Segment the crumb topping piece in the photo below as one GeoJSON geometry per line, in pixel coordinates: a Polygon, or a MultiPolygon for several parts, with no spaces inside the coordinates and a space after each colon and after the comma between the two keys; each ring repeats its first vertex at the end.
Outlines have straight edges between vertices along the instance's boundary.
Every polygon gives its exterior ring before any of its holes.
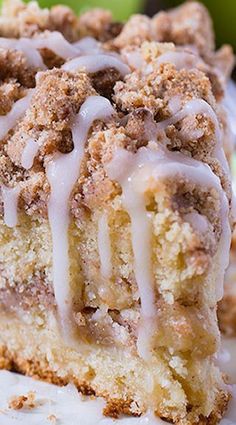
{"type": "Polygon", "coordinates": [[[14,410],[27,409],[34,409],[36,406],[36,397],[35,392],[31,391],[28,394],[24,395],[15,396],[10,399],[8,406],[9,408],[14,410]]]}

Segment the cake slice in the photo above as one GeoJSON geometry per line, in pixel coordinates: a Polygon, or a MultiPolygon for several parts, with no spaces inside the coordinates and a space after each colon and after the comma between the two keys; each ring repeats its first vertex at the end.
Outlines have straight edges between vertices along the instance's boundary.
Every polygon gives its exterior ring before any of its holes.
{"type": "Polygon", "coordinates": [[[183,425],[218,424],[226,408],[230,395],[215,361],[220,339],[216,316],[217,302],[222,298],[224,273],[228,263],[231,235],[231,188],[228,165],[223,148],[230,139],[226,117],[221,102],[232,59],[229,48],[215,54],[210,20],[204,8],[196,3],[155,17],[134,16],[124,27],[113,22],[108,12],[96,10],[76,18],[70,10],[59,6],[49,11],[39,9],[34,2],[27,6],[17,2],[4,7],[0,24],[0,91],[0,150],[1,207],[0,242],[0,330],[1,366],[59,384],[73,382],[82,393],[105,397],[107,404],[104,414],[116,417],[121,414],[140,415],[151,409],[158,417],[183,425]],[[196,25],[203,17],[206,25],[196,25]],[[146,30],[151,24],[152,36],[146,30]]]}

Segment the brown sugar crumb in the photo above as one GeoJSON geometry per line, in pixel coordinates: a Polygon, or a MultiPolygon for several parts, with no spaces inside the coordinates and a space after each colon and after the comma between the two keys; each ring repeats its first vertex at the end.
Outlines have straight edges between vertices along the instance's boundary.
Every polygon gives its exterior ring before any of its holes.
{"type": "Polygon", "coordinates": [[[22,52],[9,49],[0,49],[0,79],[3,80],[9,79],[11,78],[28,88],[34,87],[35,83],[35,77],[36,69],[29,68],[25,56],[22,52]]]}
{"type": "Polygon", "coordinates": [[[189,2],[172,10],[165,12],[160,12],[151,19],[143,15],[133,15],[124,26],[120,34],[114,40],[113,44],[116,48],[121,49],[128,46],[140,46],[145,41],[150,41],[173,42],[177,45],[194,45],[202,56],[206,55],[214,50],[214,38],[211,19],[207,10],[203,5],[196,2],[189,2]]]}
{"type": "Polygon", "coordinates": [[[26,395],[13,396],[10,400],[8,406],[10,409],[17,410],[24,409],[22,408],[29,409],[33,409],[36,407],[35,396],[35,392],[31,391],[26,395]]]}
{"type": "MultiPolygon", "coordinates": [[[[152,113],[147,109],[143,108],[139,108],[131,112],[127,117],[127,123],[125,127],[125,131],[128,137],[130,137],[134,142],[135,146],[135,150],[143,146],[146,146],[149,141],[155,136],[156,128],[156,124],[153,117],[152,113]]],[[[132,148],[132,144],[130,141],[131,146],[132,148]]]]}
{"type": "MultiPolygon", "coordinates": [[[[132,402],[131,400],[126,400],[116,399],[112,399],[114,400],[109,401],[103,410],[103,414],[104,416],[108,416],[115,419],[118,419],[121,411],[125,413],[123,414],[130,414],[130,406],[132,402]]],[[[138,416],[134,414],[133,414],[133,416],[138,416]]]]}
{"type": "Polygon", "coordinates": [[[7,152],[12,161],[17,165],[21,166],[21,156],[29,135],[37,141],[40,147],[40,152],[42,156],[52,153],[56,150],[63,152],[70,152],[73,147],[71,133],[71,118],[78,112],[81,105],[89,95],[95,95],[96,93],[92,87],[88,76],[84,73],[80,73],[76,75],[70,74],[58,69],[56,69],[38,74],[36,88],[33,99],[32,105],[27,112],[19,127],[8,143],[7,152]]]}
{"type": "Polygon", "coordinates": [[[16,101],[21,97],[22,91],[19,84],[14,79],[10,79],[10,80],[3,82],[0,83],[0,115],[4,115],[8,113],[10,111],[12,107],[14,102],[16,101]]]}
{"type": "Polygon", "coordinates": [[[210,51],[214,50],[214,36],[212,24],[212,21],[206,8],[200,3],[191,1],[183,5],[168,12],[162,12],[157,14],[152,20],[152,31],[158,41],[172,41],[179,45],[189,45],[191,44],[196,46],[200,53],[204,55],[210,51]]]}
{"type": "Polygon", "coordinates": [[[112,15],[110,11],[99,8],[97,8],[89,11],[81,15],[79,19],[79,24],[80,34],[82,37],[87,36],[91,36],[97,39],[103,39],[104,30],[104,28],[106,32],[108,27],[112,22],[112,15]]]}
{"type": "Polygon", "coordinates": [[[0,21],[0,36],[5,37],[15,38],[22,37],[31,37],[36,34],[46,29],[50,28],[50,16],[48,9],[41,9],[36,2],[30,2],[26,5],[23,1],[18,0],[9,1],[3,2],[0,21]]]}
{"type": "Polygon", "coordinates": [[[139,46],[145,41],[151,41],[153,38],[150,29],[151,20],[147,16],[141,15],[133,15],[129,20],[124,26],[122,31],[114,41],[115,48],[121,49],[125,47],[134,45],[135,46],[139,46]]]}
{"type": "Polygon", "coordinates": [[[50,11],[50,23],[52,27],[52,29],[61,32],[68,41],[72,42],[78,40],[79,36],[79,26],[78,22],[79,22],[77,17],[74,13],[69,7],[62,5],[55,5],[50,11]]]}
{"type": "Polygon", "coordinates": [[[111,41],[111,45],[113,40],[113,39],[118,36],[121,32],[123,28],[123,23],[119,22],[111,22],[104,26],[103,31],[103,32],[100,37],[100,41],[104,43],[107,42],[108,42],[106,46],[106,44],[104,44],[104,47],[109,47],[109,41],[111,41]]]}
{"type": "Polygon", "coordinates": [[[47,418],[52,424],[56,424],[57,422],[57,417],[53,414],[49,415],[47,418]]]}
{"type": "Polygon", "coordinates": [[[144,107],[150,110],[158,120],[168,118],[170,114],[168,106],[168,102],[175,96],[181,96],[181,99],[189,100],[195,97],[206,100],[210,105],[215,106],[215,101],[211,91],[211,86],[208,78],[199,70],[189,71],[183,69],[179,71],[171,64],[163,64],[159,67],[156,67],[148,74],[142,77],[139,71],[134,72],[130,74],[125,78],[125,82],[117,82],[114,89],[115,94],[114,98],[118,106],[124,111],[131,111],[137,108],[144,107]]]}
{"type": "Polygon", "coordinates": [[[235,58],[233,50],[231,46],[227,45],[223,45],[221,48],[214,53],[209,55],[207,58],[207,62],[214,67],[215,67],[220,70],[220,71],[226,79],[230,78],[233,69],[235,64],[235,58]]]}

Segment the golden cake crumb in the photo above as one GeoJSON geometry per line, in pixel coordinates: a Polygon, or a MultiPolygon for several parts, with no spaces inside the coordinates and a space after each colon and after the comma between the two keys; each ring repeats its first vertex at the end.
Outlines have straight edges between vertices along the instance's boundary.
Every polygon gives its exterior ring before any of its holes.
{"type": "Polygon", "coordinates": [[[14,410],[27,409],[33,409],[36,407],[35,392],[31,391],[25,395],[13,396],[10,400],[8,406],[9,408],[14,410]]]}
{"type": "Polygon", "coordinates": [[[57,423],[58,419],[54,414],[50,414],[47,418],[51,423],[55,425],[57,423]]]}

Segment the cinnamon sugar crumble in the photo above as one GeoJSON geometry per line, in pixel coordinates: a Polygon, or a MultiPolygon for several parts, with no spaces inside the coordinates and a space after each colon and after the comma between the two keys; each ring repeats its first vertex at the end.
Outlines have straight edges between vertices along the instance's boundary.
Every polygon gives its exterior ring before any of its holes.
{"type": "Polygon", "coordinates": [[[36,400],[36,396],[35,392],[31,391],[26,395],[13,396],[9,401],[8,407],[11,409],[15,410],[28,409],[34,409],[37,405],[36,400]]]}
{"type": "Polygon", "coordinates": [[[48,416],[47,419],[54,425],[57,423],[58,419],[54,414],[52,414],[48,416]]]}
{"type": "MultiPolygon", "coordinates": [[[[154,121],[160,121],[170,116],[168,102],[175,96],[181,96],[182,105],[191,98],[200,98],[206,100],[221,118],[214,96],[218,99],[222,97],[224,90],[224,78],[228,77],[233,65],[233,56],[229,46],[225,46],[219,51],[215,53],[211,19],[203,5],[193,2],[189,3],[169,12],[161,12],[151,18],[141,15],[132,16],[124,26],[114,23],[111,13],[102,9],[94,9],[83,14],[79,18],[66,6],[56,6],[49,10],[41,10],[34,2],[27,5],[16,1],[10,4],[5,4],[0,22],[0,35],[7,37],[37,37],[40,33],[44,36],[51,31],[61,31],[65,38],[71,42],[89,36],[99,40],[101,49],[119,52],[122,61],[126,62],[132,52],[139,56],[142,64],[140,69],[131,67],[132,72],[123,79],[117,70],[111,68],[89,74],[84,72],[74,73],[66,72],[60,69],[60,59],[47,49],[41,51],[44,60],[55,66],[52,70],[43,71],[35,78],[38,70],[28,64],[24,53],[10,49],[0,49],[0,75],[2,82],[1,87],[0,114],[4,115],[9,112],[15,101],[22,97],[27,88],[36,87],[31,106],[13,130],[6,136],[0,149],[1,155],[0,180],[7,185],[14,185],[14,181],[21,181],[22,187],[20,203],[29,215],[34,211],[44,211],[49,188],[45,179],[45,167],[55,150],[68,154],[73,148],[70,126],[72,117],[76,113],[87,96],[95,94],[104,96],[110,99],[122,118],[127,117],[128,123],[124,132],[122,125],[118,127],[117,119],[113,119],[113,127],[116,127],[117,139],[124,139],[125,146],[132,151],[146,144],[146,136],[143,129],[147,125],[144,119],[130,117],[129,113],[139,108],[151,111],[154,121]],[[192,69],[179,69],[174,64],[168,63],[157,66],[156,61],[163,54],[168,52],[189,53],[198,58],[200,64],[192,69]],[[26,171],[21,166],[21,155],[29,137],[33,138],[39,145],[39,151],[31,171],[26,171]],[[219,68],[223,76],[220,80],[215,68],[219,68]],[[15,21],[15,31],[11,30],[11,23],[15,21]]],[[[211,125],[206,119],[195,117],[195,124],[191,117],[183,120],[181,132],[175,127],[168,128],[167,134],[170,141],[171,149],[188,151],[195,157],[202,159],[206,152],[211,153],[213,147],[211,125]],[[197,142],[185,143],[184,134],[188,134],[193,125],[201,127],[204,134],[197,142]]],[[[74,194],[77,198],[84,199],[86,207],[104,196],[105,190],[114,188],[108,180],[101,165],[111,149],[112,137],[107,144],[108,136],[101,153],[100,163],[95,163],[92,156],[88,156],[87,167],[82,168],[80,182],[74,194]]],[[[91,137],[87,149],[91,152],[90,146],[93,142],[91,137]]]]}

